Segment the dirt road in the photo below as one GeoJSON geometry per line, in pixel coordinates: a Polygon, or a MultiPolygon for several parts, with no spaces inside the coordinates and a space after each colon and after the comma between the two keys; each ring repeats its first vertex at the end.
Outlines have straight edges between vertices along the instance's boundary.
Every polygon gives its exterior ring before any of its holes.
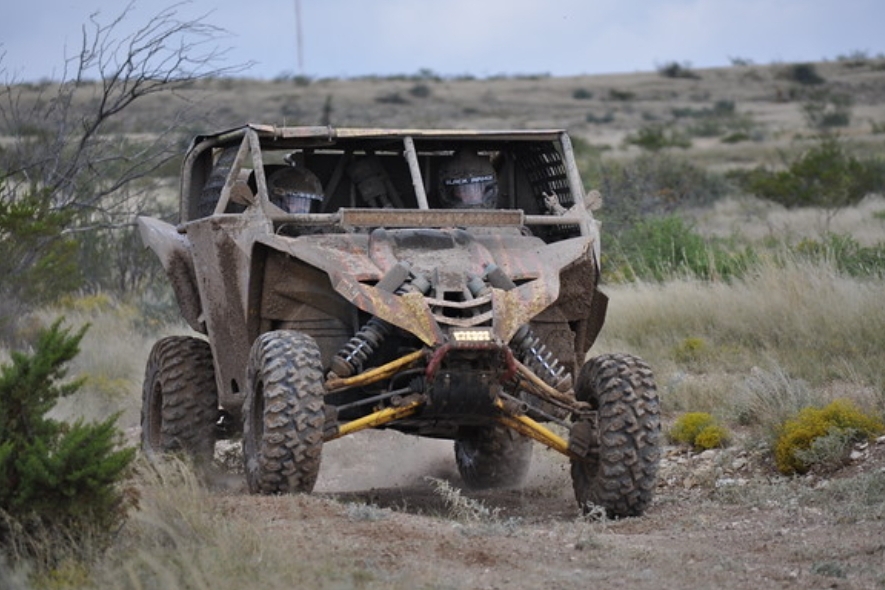
{"type": "Polygon", "coordinates": [[[645,517],[615,521],[580,518],[570,487],[567,464],[553,453],[537,448],[528,483],[520,490],[462,492],[451,455],[451,443],[420,440],[383,432],[367,437],[346,439],[325,449],[323,471],[313,496],[261,497],[246,496],[236,475],[230,475],[215,497],[228,513],[246,518],[279,541],[298,547],[298,558],[333,563],[352,578],[352,587],[517,589],[594,588],[668,589],[705,588],[885,588],[885,439],[862,448],[852,465],[830,478],[810,477],[789,480],[773,476],[759,455],[736,449],[696,456],[668,448],[656,499],[645,517]]]}

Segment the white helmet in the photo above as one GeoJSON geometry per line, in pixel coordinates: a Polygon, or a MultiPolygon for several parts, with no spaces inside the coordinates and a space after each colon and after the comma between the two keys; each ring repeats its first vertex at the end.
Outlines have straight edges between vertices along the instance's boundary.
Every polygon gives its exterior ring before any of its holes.
{"type": "Polygon", "coordinates": [[[483,157],[472,151],[461,150],[440,166],[439,183],[439,196],[442,206],[448,208],[496,208],[498,199],[498,184],[494,169],[488,157],[483,157]]]}
{"type": "Polygon", "coordinates": [[[293,166],[280,169],[272,173],[268,179],[268,186],[269,196],[272,202],[288,213],[309,213],[324,199],[322,184],[315,174],[303,166],[293,166]]]}

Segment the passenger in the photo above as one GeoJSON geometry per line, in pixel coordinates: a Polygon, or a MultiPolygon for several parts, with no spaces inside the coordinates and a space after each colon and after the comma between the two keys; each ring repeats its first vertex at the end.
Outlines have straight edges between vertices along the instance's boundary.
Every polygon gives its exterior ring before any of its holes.
{"type": "Polygon", "coordinates": [[[494,168],[489,158],[478,154],[474,151],[462,150],[440,166],[439,183],[439,197],[442,208],[452,208],[469,209],[474,208],[487,209],[496,208],[498,204],[498,183],[494,168]]]}
{"type": "Polygon", "coordinates": [[[273,172],[267,179],[270,201],[287,213],[300,214],[315,212],[324,198],[323,187],[318,177],[305,167],[296,165],[282,168],[273,172]]]}

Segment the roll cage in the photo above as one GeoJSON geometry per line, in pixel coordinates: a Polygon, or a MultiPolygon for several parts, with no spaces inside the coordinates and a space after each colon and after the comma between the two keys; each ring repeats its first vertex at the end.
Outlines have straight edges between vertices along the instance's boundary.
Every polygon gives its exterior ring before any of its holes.
{"type": "Polygon", "coordinates": [[[309,226],[348,228],[369,227],[540,226],[536,233],[547,241],[596,233],[595,222],[583,206],[584,192],[568,135],[562,130],[503,131],[334,129],[330,127],[291,128],[260,125],[250,125],[195,139],[188,151],[183,165],[180,219],[183,224],[210,215],[246,213],[259,214],[271,222],[275,229],[309,226]],[[495,165],[501,194],[497,210],[441,210],[436,194],[440,161],[464,147],[490,155],[495,165]],[[294,163],[308,168],[321,179],[325,196],[317,213],[292,215],[275,206],[269,197],[267,175],[276,168],[294,163]],[[207,205],[204,186],[225,153],[230,163],[220,194],[215,194],[207,205]],[[373,187],[363,186],[356,165],[371,161],[378,176],[373,187]],[[554,193],[558,207],[551,208],[544,198],[554,193]]]}

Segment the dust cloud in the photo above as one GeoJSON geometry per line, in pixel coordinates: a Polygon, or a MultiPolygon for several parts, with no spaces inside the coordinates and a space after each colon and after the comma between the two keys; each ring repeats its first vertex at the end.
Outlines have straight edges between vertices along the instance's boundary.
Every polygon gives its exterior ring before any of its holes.
{"type": "MultiPolygon", "coordinates": [[[[324,444],[322,464],[315,491],[325,493],[354,492],[378,489],[426,487],[428,477],[446,480],[456,487],[463,487],[455,462],[452,441],[409,436],[393,431],[369,430],[324,444]]],[[[526,490],[535,490],[549,496],[572,495],[568,461],[562,456],[535,443],[531,467],[522,488],[526,490]]]]}
{"type": "Polygon", "coordinates": [[[411,487],[422,484],[427,477],[451,480],[459,479],[454,459],[453,443],[447,440],[431,439],[405,435],[394,431],[383,431],[369,430],[324,444],[322,464],[315,492],[350,492],[381,488],[411,487]]]}

